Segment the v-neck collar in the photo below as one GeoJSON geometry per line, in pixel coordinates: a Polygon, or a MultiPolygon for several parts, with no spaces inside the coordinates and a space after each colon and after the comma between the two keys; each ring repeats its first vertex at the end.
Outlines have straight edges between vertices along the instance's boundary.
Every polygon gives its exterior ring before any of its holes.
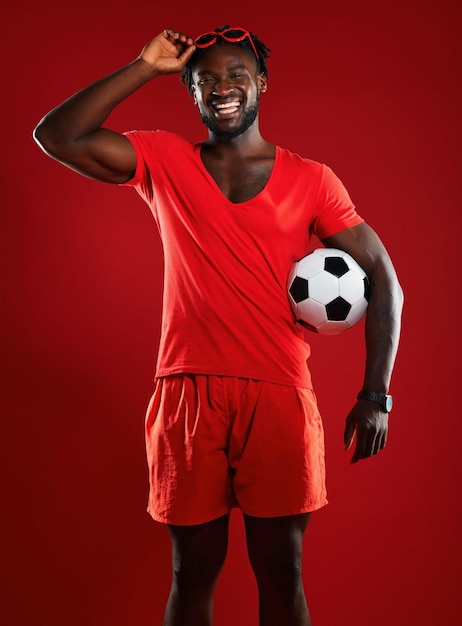
{"type": "Polygon", "coordinates": [[[213,177],[208,170],[202,160],[201,153],[203,142],[200,142],[194,145],[194,154],[201,169],[211,185],[214,189],[221,197],[225,201],[229,204],[236,207],[240,206],[244,206],[250,203],[257,201],[262,195],[266,194],[275,176],[275,172],[278,166],[280,155],[280,147],[276,145],[275,148],[275,157],[272,169],[268,179],[263,189],[251,198],[242,202],[233,202],[224,194],[213,177]]]}

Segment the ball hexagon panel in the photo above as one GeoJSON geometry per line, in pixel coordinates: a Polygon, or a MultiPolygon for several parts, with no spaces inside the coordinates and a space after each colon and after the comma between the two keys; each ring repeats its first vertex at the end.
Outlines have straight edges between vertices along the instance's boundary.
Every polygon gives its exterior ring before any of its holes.
{"type": "Polygon", "coordinates": [[[296,312],[296,318],[305,322],[310,326],[317,327],[327,320],[326,314],[326,310],[324,305],[314,300],[308,298],[297,305],[296,312]]]}
{"type": "Polygon", "coordinates": [[[322,256],[315,254],[309,254],[298,261],[296,265],[296,274],[301,277],[309,279],[316,274],[320,272],[324,271],[325,260],[322,256]]]}
{"type": "Polygon", "coordinates": [[[356,273],[355,271],[349,270],[348,273],[339,278],[339,292],[342,297],[352,304],[356,303],[365,297],[365,288],[363,278],[356,273]]]}
{"type": "Polygon", "coordinates": [[[324,305],[326,305],[339,296],[339,285],[337,277],[324,271],[316,274],[309,279],[308,284],[309,297],[324,305]]]}

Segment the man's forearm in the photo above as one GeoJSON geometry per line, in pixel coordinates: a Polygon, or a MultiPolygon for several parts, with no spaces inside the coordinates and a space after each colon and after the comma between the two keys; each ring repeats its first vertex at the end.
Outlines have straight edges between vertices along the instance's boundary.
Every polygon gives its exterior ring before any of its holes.
{"type": "Polygon", "coordinates": [[[372,284],[371,295],[366,318],[366,347],[367,351],[364,384],[362,388],[379,393],[388,393],[390,381],[399,343],[401,313],[403,305],[403,294],[395,274],[385,265],[379,263],[371,279],[372,284]]]}

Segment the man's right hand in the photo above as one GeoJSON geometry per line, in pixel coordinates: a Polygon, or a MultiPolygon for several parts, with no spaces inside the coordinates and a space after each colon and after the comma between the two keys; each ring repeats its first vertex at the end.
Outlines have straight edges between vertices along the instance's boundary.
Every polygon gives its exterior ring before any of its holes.
{"type": "Polygon", "coordinates": [[[182,70],[194,52],[195,48],[194,43],[192,38],[180,32],[170,29],[166,29],[158,35],[146,45],[139,56],[140,59],[148,65],[156,75],[177,73],[182,71],[182,70]]]}

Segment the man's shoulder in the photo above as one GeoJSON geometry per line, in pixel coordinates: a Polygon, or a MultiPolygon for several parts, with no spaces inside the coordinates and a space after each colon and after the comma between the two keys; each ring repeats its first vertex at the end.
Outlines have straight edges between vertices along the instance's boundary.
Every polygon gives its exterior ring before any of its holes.
{"type": "Polygon", "coordinates": [[[290,164],[294,166],[306,167],[314,169],[321,170],[325,167],[325,164],[312,158],[307,157],[302,155],[298,152],[279,146],[278,145],[278,150],[280,153],[283,160],[290,164]]]}
{"type": "Polygon", "coordinates": [[[124,135],[131,141],[140,160],[144,161],[150,170],[159,165],[163,164],[167,167],[183,167],[194,159],[194,153],[197,145],[177,134],[169,131],[159,129],[157,130],[133,130],[125,132],[124,135]]]}
{"type": "Polygon", "coordinates": [[[291,170],[294,174],[298,172],[304,176],[308,175],[322,178],[326,165],[319,161],[301,155],[300,153],[278,146],[279,157],[279,161],[283,167],[291,170]]]}
{"type": "Polygon", "coordinates": [[[137,139],[137,140],[147,144],[152,144],[160,142],[167,145],[169,144],[189,146],[190,147],[194,146],[193,143],[181,136],[175,133],[161,129],[154,130],[131,130],[124,133],[127,137],[137,139]]]}

